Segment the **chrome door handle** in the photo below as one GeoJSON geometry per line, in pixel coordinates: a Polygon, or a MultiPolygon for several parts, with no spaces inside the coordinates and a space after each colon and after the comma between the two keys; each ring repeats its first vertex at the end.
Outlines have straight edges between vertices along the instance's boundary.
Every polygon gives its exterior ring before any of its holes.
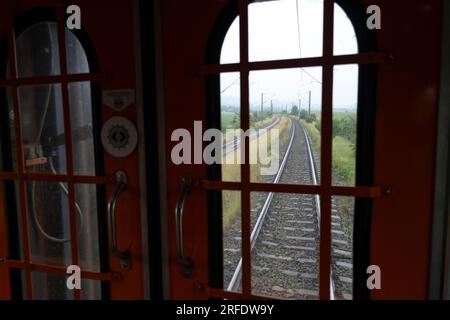
{"type": "Polygon", "coordinates": [[[192,177],[188,176],[183,176],[180,181],[181,190],[175,211],[176,233],[177,262],[181,265],[182,269],[182,275],[187,278],[192,277],[194,269],[194,264],[192,258],[185,255],[184,250],[183,223],[184,206],[186,197],[190,192],[192,187],[192,177]]]}
{"type": "Polygon", "coordinates": [[[129,250],[122,251],[118,249],[117,241],[116,222],[116,205],[120,195],[125,189],[127,184],[127,174],[123,171],[118,171],[115,173],[116,183],[117,181],[116,189],[109,202],[108,203],[108,226],[109,236],[111,247],[111,251],[112,255],[116,257],[120,260],[120,264],[123,269],[127,270],[131,269],[131,254],[129,250]]]}

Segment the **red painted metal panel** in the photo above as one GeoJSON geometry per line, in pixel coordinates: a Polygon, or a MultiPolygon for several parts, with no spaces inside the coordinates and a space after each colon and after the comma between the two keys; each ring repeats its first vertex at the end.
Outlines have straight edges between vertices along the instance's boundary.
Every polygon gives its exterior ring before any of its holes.
{"type": "Polygon", "coordinates": [[[379,72],[377,106],[375,180],[375,185],[388,185],[392,187],[392,196],[375,200],[372,230],[372,263],[381,266],[382,290],[372,291],[372,299],[427,299],[431,237],[431,219],[432,221],[436,136],[436,125],[440,76],[442,12],[442,0],[424,0],[395,2],[386,0],[378,1],[366,1],[367,5],[376,4],[382,8],[382,29],[378,31],[379,50],[393,52],[395,59],[391,65],[380,65],[379,72]]]}

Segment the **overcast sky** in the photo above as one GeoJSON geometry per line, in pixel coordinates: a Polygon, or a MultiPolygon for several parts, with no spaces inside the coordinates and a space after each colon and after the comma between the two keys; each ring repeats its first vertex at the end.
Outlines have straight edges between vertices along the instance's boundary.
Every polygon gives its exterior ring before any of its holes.
{"type": "MultiPolygon", "coordinates": [[[[256,3],[249,5],[249,55],[250,61],[255,61],[313,57],[322,56],[323,24],[323,0],[280,0],[256,3]],[[297,11],[299,19],[300,29],[297,23],[297,11]],[[300,30],[300,47],[299,44],[299,28],[300,30]]],[[[265,108],[269,108],[272,101],[275,107],[289,105],[289,110],[294,102],[297,106],[302,99],[302,107],[307,107],[309,91],[311,91],[313,109],[321,106],[321,90],[322,72],[320,67],[315,68],[291,69],[250,72],[250,104],[254,107],[261,105],[261,93],[264,93],[265,108]]],[[[353,108],[356,104],[358,67],[355,65],[335,66],[334,81],[334,94],[333,98],[334,106],[338,108],[353,108]]],[[[357,53],[357,43],[354,31],[350,21],[340,7],[335,5],[334,50],[336,55],[357,53]]],[[[225,39],[222,50],[221,63],[232,63],[239,62],[239,19],[237,18],[232,25],[225,39]]],[[[234,73],[221,74],[221,87],[223,104],[228,104],[232,101],[239,101],[239,73],[234,73]]]]}

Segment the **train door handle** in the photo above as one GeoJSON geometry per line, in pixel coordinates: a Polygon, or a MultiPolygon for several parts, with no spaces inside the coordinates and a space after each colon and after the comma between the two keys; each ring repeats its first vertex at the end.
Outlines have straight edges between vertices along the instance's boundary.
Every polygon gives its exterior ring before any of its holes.
{"type": "Polygon", "coordinates": [[[194,271],[194,264],[192,258],[185,255],[184,250],[183,223],[184,207],[186,196],[190,193],[192,186],[192,177],[188,176],[183,176],[180,180],[180,186],[181,188],[179,198],[175,210],[176,234],[176,238],[177,260],[180,265],[182,269],[182,273],[183,277],[188,278],[192,276],[194,271]]]}
{"type": "Polygon", "coordinates": [[[125,189],[127,184],[127,174],[123,171],[118,171],[115,173],[116,183],[116,189],[110,200],[109,200],[107,209],[108,213],[108,226],[109,236],[111,247],[111,251],[112,255],[116,257],[120,260],[120,264],[123,270],[127,270],[131,269],[131,254],[129,250],[122,251],[118,249],[117,241],[116,222],[116,205],[119,198],[121,194],[125,189]]]}

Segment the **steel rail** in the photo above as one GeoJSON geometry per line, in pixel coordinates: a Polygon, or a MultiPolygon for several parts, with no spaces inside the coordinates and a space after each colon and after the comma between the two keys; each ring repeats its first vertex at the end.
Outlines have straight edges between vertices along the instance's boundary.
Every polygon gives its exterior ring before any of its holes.
{"type": "MultiPolygon", "coordinates": [[[[252,251],[255,245],[264,221],[273,198],[274,192],[270,192],[259,215],[251,234],[250,240],[251,244],[252,251]]],[[[287,148],[282,162],[273,183],[278,183],[284,170],[287,160],[289,156],[294,139],[295,135],[295,124],[291,119],[292,127],[292,132],[289,144],[287,148]]],[[[237,281],[241,278],[242,268],[242,257],[241,257],[227,288],[228,291],[235,291],[239,286],[239,281],[237,281]]]]}
{"type": "MultiPolygon", "coordinates": [[[[235,137],[238,139],[225,143],[223,146],[223,155],[227,155],[232,152],[236,150],[241,144],[240,137],[235,137]]],[[[254,131],[249,137],[250,140],[253,140],[253,138],[265,133],[266,132],[275,126],[280,122],[280,118],[278,116],[272,123],[267,126],[263,128],[255,129],[253,129],[254,131]]],[[[235,129],[238,130],[240,129],[235,129]]]]}
{"type": "MultiPolygon", "coordinates": [[[[274,192],[270,192],[262,208],[251,234],[251,249],[253,250],[261,230],[263,224],[267,215],[268,210],[273,199],[274,192]]],[[[318,177],[312,151],[310,139],[304,127],[300,124],[303,130],[305,136],[307,147],[313,185],[318,185],[318,177]]],[[[295,123],[291,120],[293,127],[290,141],[282,162],[273,183],[278,183],[281,178],[291,150],[295,135],[295,123]]],[[[241,278],[242,270],[242,258],[240,258],[239,262],[234,272],[227,289],[229,291],[236,291],[239,286],[239,279],[241,278]]],[[[314,195],[317,217],[317,221],[320,231],[320,218],[321,214],[320,209],[320,202],[319,195],[314,195]]],[[[335,301],[335,288],[332,270],[330,270],[330,299],[335,301]]]]}
{"type": "MultiPolygon", "coordinates": [[[[313,179],[313,185],[319,185],[318,181],[318,177],[312,151],[310,140],[305,128],[301,125],[302,126],[305,137],[307,143],[308,157],[310,162],[312,181],[313,179]]],[[[320,222],[321,216],[320,203],[320,199],[318,194],[314,195],[316,207],[317,219],[318,226],[320,232],[320,222]]],[[[335,287],[333,277],[332,268],[330,265],[330,300],[335,300],[335,287]]]]}

